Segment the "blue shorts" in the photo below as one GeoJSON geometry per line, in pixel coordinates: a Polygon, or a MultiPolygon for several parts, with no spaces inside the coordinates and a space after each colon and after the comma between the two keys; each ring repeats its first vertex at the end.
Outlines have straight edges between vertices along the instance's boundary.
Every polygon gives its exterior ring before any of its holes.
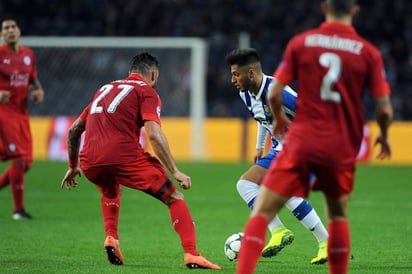
{"type": "MultiPolygon", "coordinates": [[[[280,151],[271,150],[270,152],[258,160],[255,164],[258,166],[260,166],[268,170],[272,162],[277,156],[279,152],[280,151]]],[[[309,182],[312,183],[316,180],[316,176],[312,173],[310,176],[310,178],[309,182]]]]}
{"type": "Polygon", "coordinates": [[[271,150],[270,152],[261,158],[256,162],[256,165],[260,166],[268,170],[271,163],[276,157],[279,152],[280,151],[271,150]]]}

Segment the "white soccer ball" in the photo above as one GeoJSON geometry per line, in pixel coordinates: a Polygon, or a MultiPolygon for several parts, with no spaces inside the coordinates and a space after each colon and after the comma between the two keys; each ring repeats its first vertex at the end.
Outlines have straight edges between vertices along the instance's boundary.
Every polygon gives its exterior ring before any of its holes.
{"type": "Polygon", "coordinates": [[[224,248],[224,252],[226,256],[230,261],[236,261],[240,250],[242,237],[243,237],[243,233],[239,232],[240,233],[235,233],[228,237],[225,243],[224,248]]]}

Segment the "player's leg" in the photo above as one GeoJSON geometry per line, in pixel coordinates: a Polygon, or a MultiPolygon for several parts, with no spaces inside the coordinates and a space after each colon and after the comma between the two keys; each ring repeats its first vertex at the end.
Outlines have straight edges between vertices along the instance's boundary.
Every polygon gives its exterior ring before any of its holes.
{"type": "MultiPolygon", "coordinates": [[[[111,188],[107,188],[101,191],[102,195],[101,198],[101,207],[103,218],[106,237],[104,244],[105,251],[109,262],[116,265],[120,265],[124,264],[124,258],[120,250],[120,244],[118,232],[118,220],[119,218],[121,197],[120,190],[120,185],[116,183],[113,183],[111,188]]],[[[101,188],[98,186],[99,190],[101,188]]]]}
{"type": "MultiPolygon", "coordinates": [[[[261,166],[257,165],[253,165],[242,175],[237,183],[237,190],[242,199],[246,202],[247,206],[252,210],[260,184],[263,177],[266,173],[267,169],[261,166]]],[[[271,232],[275,229],[279,227],[283,226],[283,224],[279,218],[276,215],[275,218],[268,224],[268,228],[271,232]]]]}
{"type": "Polygon", "coordinates": [[[298,197],[293,197],[287,201],[285,205],[293,214],[305,228],[312,232],[317,241],[319,246],[317,256],[311,260],[311,264],[324,264],[327,260],[327,245],[328,233],[319,216],[315,210],[308,201],[302,198],[298,197]]]}
{"type": "Polygon", "coordinates": [[[165,203],[168,207],[173,227],[176,232],[179,236],[184,252],[184,264],[189,268],[204,268],[220,270],[221,268],[217,265],[212,263],[198,253],[196,245],[196,235],[194,223],[190,212],[182,193],[177,190],[175,184],[168,178],[165,183],[159,188],[157,183],[153,183],[150,188],[145,191],[147,193],[165,203]]]}
{"type": "Polygon", "coordinates": [[[338,274],[347,273],[350,253],[350,235],[349,224],[347,214],[347,209],[351,193],[353,189],[354,175],[354,167],[348,170],[342,170],[340,169],[334,170],[330,168],[323,168],[317,171],[317,180],[312,189],[321,190],[325,193],[326,199],[329,237],[328,244],[328,257],[329,273],[334,274],[338,274]]]}
{"type": "Polygon", "coordinates": [[[0,190],[9,185],[10,184],[9,175],[10,177],[11,166],[9,167],[1,174],[0,179],[0,190]]]}
{"type": "MultiPolygon", "coordinates": [[[[279,152],[273,150],[260,159],[241,176],[237,184],[237,188],[238,192],[250,209],[253,209],[254,202],[261,183],[271,163],[278,153],[279,152]]],[[[270,257],[274,256],[286,246],[292,243],[294,239],[294,235],[292,231],[285,227],[277,214],[268,224],[268,228],[271,234],[271,237],[267,244],[263,249],[262,254],[263,257],[270,257]]]]}
{"type": "Polygon", "coordinates": [[[14,206],[14,209],[12,217],[14,220],[27,219],[32,219],[31,215],[26,212],[24,206],[24,184],[25,164],[25,160],[21,158],[19,159],[13,159],[10,169],[9,176],[14,206]]]}
{"type": "Polygon", "coordinates": [[[116,182],[116,179],[113,175],[114,171],[114,167],[104,166],[106,167],[99,167],[83,169],[83,173],[87,179],[94,183],[101,194],[101,210],[103,218],[104,229],[106,237],[104,243],[104,247],[106,254],[106,256],[110,263],[116,265],[120,265],[124,264],[124,258],[121,252],[118,231],[118,222],[120,210],[121,185],[116,182]]]}
{"type": "Polygon", "coordinates": [[[6,185],[10,183],[14,206],[12,217],[15,220],[30,219],[33,217],[25,211],[24,200],[24,176],[27,169],[26,166],[31,163],[32,155],[32,139],[28,119],[20,119],[3,121],[1,127],[0,125],[1,140],[2,159],[11,159],[11,166],[6,171],[1,178],[1,184],[6,185]]]}
{"type": "Polygon", "coordinates": [[[247,223],[244,231],[244,235],[242,241],[242,247],[239,254],[237,268],[237,273],[247,274],[249,273],[253,273],[257,262],[265,243],[266,235],[266,227],[269,221],[273,219],[276,214],[280,211],[284,204],[289,198],[289,197],[282,196],[262,185],[259,190],[252,213],[251,217],[247,223]]]}
{"type": "Polygon", "coordinates": [[[220,269],[220,267],[210,262],[197,252],[196,241],[196,235],[194,223],[192,217],[182,193],[177,190],[176,186],[170,179],[165,169],[157,159],[146,154],[142,158],[137,160],[136,163],[126,164],[122,165],[122,175],[117,178],[120,183],[125,186],[142,191],[151,196],[163,202],[168,207],[172,225],[179,237],[184,251],[184,263],[190,268],[199,268],[220,269]]]}
{"type": "MultiPolygon", "coordinates": [[[[5,147],[3,144],[3,142],[7,142],[6,141],[2,133],[1,120],[0,123],[0,161],[5,161],[9,160],[9,158],[5,149],[5,147]]],[[[0,176],[0,190],[8,185],[9,185],[10,181],[9,180],[10,168],[9,166],[0,176]]]]}
{"type": "Polygon", "coordinates": [[[253,272],[259,257],[259,251],[263,246],[265,239],[265,227],[268,221],[272,219],[281,209],[290,197],[295,196],[307,197],[309,189],[308,181],[302,181],[303,175],[307,173],[307,166],[297,158],[296,159],[282,150],[277,157],[276,162],[273,162],[263,180],[256,199],[252,215],[247,224],[244,231],[244,236],[242,242],[242,247],[240,250],[237,268],[237,273],[245,274],[253,272]]]}
{"type": "Polygon", "coordinates": [[[346,214],[346,210],[349,198],[349,195],[345,195],[336,200],[327,196],[327,203],[329,223],[328,228],[330,234],[329,238],[328,249],[329,273],[334,274],[343,274],[347,273],[348,269],[348,263],[350,252],[350,233],[348,220],[346,214]]]}
{"type": "Polygon", "coordinates": [[[10,168],[9,166],[0,177],[0,189],[8,185],[12,182],[11,190],[13,198],[14,208],[12,218],[15,220],[30,219],[33,217],[25,211],[24,204],[24,174],[28,171],[31,166],[31,162],[23,159],[14,159],[11,162],[10,168]]]}

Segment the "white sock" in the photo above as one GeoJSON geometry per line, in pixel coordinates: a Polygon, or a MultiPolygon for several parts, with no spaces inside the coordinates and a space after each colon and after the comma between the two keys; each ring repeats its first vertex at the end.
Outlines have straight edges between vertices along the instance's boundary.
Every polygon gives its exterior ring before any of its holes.
{"type": "MultiPolygon", "coordinates": [[[[259,189],[259,185],[251,181],[240,179],[237,183],[237,189],[239,194],[246,203],[250,209],[252,209],[254,204],[255,199],[257,195],[259,189]]],[[[271,233],[276,227],[283,226],[283,224],[277,215],[273,219],[270,223],[269,221],[268,227],[271,233]]]]}
{"type": "Polygon", "coordinates": [[[301,223],[305,227],[310,230],[319,243],[320,242],[328,239],[328,233],[315,210],[313,208],[305,199],[298,197],[292,197],[286,202],[286,206],[301,223]]]}

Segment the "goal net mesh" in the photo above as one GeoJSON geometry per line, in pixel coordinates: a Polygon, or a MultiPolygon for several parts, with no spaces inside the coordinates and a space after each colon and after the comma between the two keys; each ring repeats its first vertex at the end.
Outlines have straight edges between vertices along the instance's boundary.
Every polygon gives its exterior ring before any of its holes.
{"type": "Polygon", "coordinates": [[[126,47],[96,47],[100,41],[98,37],[89,45],[76,46],[76,38],[74,38],[73,44],[67,47],[55,45],[43,39],[44,44],[28,42],[24,44],[33,49],[36,55],[39,78],[46,93],[44,103],[37,105],[29,103],[30,115],[43,115],[47,116],[68,115],[78,115],[90,100],[95,91],[107,82],[127,77],[131,58],[139,52],[147,51],[158,58],[160,65],[160,75],[158,84],[156,88],[162,100],[163,105],[162,116],[189,117],[190,113],[191,94],[195,92],[190,82],[193,75],[192,58],[190,45],[186,44],[186,48],[178,47],[179,48],[168,47],[160,48],[160,45],[154,44],[152,48],[146,46],[141,48],[136,44],[126,47]]]}

